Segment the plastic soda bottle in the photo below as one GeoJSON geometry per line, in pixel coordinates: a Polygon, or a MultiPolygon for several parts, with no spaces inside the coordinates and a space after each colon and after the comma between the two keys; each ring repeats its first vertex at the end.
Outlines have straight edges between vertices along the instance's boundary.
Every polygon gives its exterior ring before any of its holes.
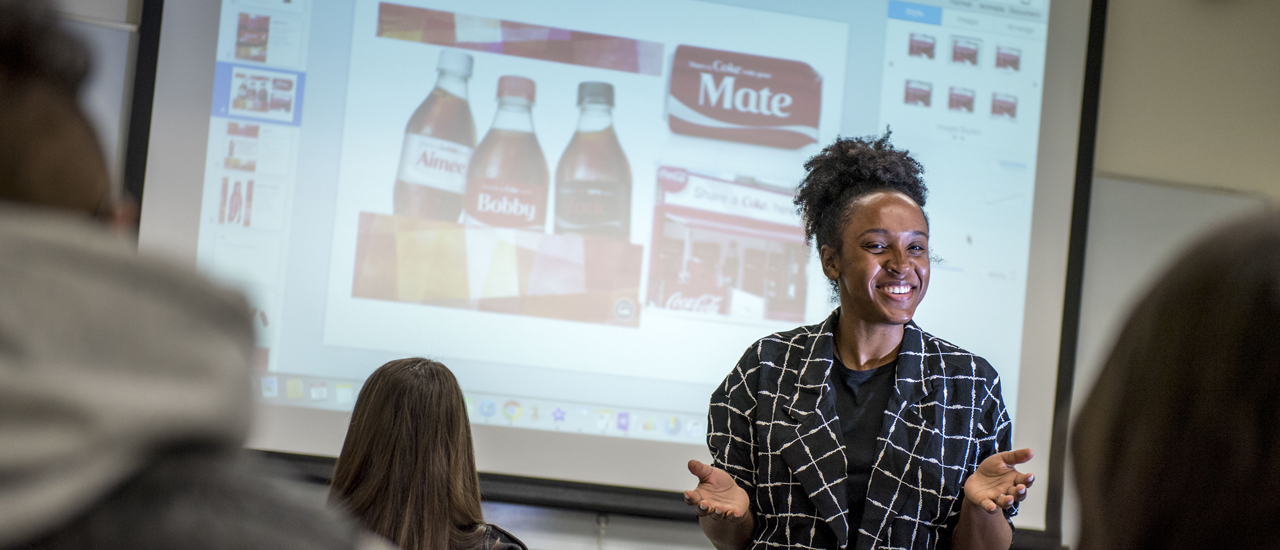
{"type": "Polygon", "coordinates": [[[577,130],[561,158],[556,171],[555,233],[576,233],[599,236],[628,241],[630,236],[630,220],[632,176],[628,161],[620,145],[613,127],[612,112],[614,101],[613,85],[601,82],[582,82],[578,90],[578,103],[580,114],[577,130]]]}
{"type": "Polygon", "coordinates": [[[501,76],[498,86],[499,108],[489,131],[476,149],[468,170],[465,204],[467,224],[472,225],[521,228],[542,232],[545,225],[549,176],[545,157],[535,137],[531,111],[535,96],[535,82],[527,78],[516,76],[501,76]]]}
{"type": "Polygon", "coordinates": [[[468,167],[476,142],[476,129],[468,100],[467,85],[472,69],[473,59],[471,55],[447,49],[440,54],[437,70],[439,74],[436,85],[411,116],[406,127],[394,193],[394,214],[454,222],[460,221],[468,167]]]}

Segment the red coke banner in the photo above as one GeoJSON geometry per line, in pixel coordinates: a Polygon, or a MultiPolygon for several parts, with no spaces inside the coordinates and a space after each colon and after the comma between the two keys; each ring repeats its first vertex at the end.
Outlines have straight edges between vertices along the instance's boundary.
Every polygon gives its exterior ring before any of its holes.
{"type": "Polygon", "coordinates": [[[674,133],[790,149],[795,149],[817,142],[821,103],[821,76],[808,64],[797,61],[680,45],[675,53],[667,104],[669,126],[674,133]]]}

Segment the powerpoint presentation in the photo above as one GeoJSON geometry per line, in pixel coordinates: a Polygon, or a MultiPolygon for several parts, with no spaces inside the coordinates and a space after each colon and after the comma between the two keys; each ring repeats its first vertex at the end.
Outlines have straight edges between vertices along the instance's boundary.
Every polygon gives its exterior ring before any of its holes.
{"type": "Polygon", "coordinates": [[[825,320],[837,305],[792,201],[807,160],[839,136],[891,135],[925,167],[933,261],[931,285],[915,319],[923,329],[987,358],[1000,373],[1010,414],[1016,414],[1043,77],[1046,24],[891,0],[881,18],[850,24],[694,0],[658,0],[641,3],[558,2],[553,10],[524,2],[427,0],[312,2],[307,0],[224,0],[219,35],[197,250],[200,270],[246,293],[254,309],[256,390],[264,403],[349,411],[366,376],[386,360],[416,355],[441,361],[458,375],[473,423],[700,444],[705,440],[708,399],[748,346],[765,335],[825,320]],[[830,48],[859,36],[884,36],[875,48],[830,48]],[[337,168],[325,178],[310,168],[322,162],[337,168]],[[319,25],[349,34],[317,33],[319,25]]]}

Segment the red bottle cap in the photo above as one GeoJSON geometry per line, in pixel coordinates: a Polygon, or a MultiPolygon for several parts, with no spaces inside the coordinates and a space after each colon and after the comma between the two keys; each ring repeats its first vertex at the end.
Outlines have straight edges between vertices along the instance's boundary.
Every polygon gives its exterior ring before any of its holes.
{"type": "Polygon", "coordinates": [[[524,77],[507,75],[499,78],[497,97],[514,97],[523,98],[533,103],[535,96],[535,84],[533,80],[524,77]]]}

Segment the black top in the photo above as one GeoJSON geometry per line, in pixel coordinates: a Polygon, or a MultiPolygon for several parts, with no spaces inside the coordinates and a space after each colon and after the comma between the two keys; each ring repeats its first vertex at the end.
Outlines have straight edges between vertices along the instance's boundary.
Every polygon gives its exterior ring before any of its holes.
{"type": "Polygon", "coordinates": [[[527,546],[512,534],[492,524],[486,524],[487,530],[484,545],[484,549],[497,550],[528,550],[527,546]]]}
{"type": "MultiPolygon", "coordinates": [[[[716,467],[725,471],[749,494],[756,522],[751,548],[774,550],[811,550],[817,548],[897,548],[917,550],[950,549],[963,502],[962,483],[985,457],[1012,449],[1012,426],[1002,401],[998,375],[987,361],[925,332],[911,321],[905,325],[895,373],[895,393],[884,417],[862,516],[854,519],[848,511],[847,455],[836,409],[833,341],[840,309],[821,323],[769,335],[752,344],[711,396],[707,442],[716,467]]],[[[1004,511],[1006,518],[1016,514],[1016,505],[1004,511]]]]}
{"type": "Polygon", "coordinates": [[[886,410],[893,395],[897,360],[876,368],[864,371],[856,371],[848,368],[836,357],[833,365],[836,401],[836,411],[842,433],[847,461],[847,479],[848,511],[853,525],[860,523],[872,470],[876,459],[877,438],[881,435],[886,410]]]}

